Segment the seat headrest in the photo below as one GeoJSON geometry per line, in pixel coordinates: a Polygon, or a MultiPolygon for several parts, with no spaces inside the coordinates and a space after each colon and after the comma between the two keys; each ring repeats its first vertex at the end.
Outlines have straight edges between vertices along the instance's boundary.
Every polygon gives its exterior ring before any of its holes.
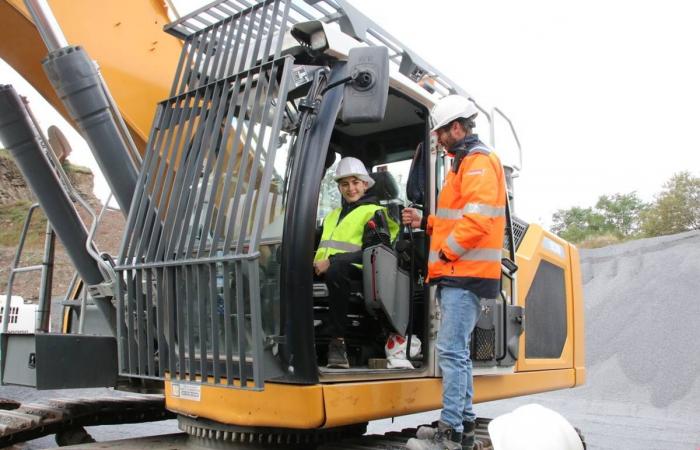
{"type": "Polygon", "coordinates": [[[391,173],[386,171],[381,172],[375,172],[368,174],[374,179],[375,183],[373,187],[367,192],[374,195],[381,201],[386,200],[393,200],[399,198],[399,185],[391,173]]]}

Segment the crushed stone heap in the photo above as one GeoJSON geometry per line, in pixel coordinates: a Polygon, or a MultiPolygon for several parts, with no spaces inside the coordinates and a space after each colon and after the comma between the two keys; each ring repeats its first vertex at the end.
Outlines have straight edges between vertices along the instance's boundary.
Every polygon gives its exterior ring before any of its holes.
{"type": "Polygon", "coordinates": [[[671,410],[678,413],[691,412],[695,414],[700,403],[700,353],[696,347],[700,333],[697,321],[700,316],[700,230],[675,235],[639,240],[609,247],[581,251],[581,258],[586,310],[586,355],[591,396],[602,399],[622,401],[671,410]]]}

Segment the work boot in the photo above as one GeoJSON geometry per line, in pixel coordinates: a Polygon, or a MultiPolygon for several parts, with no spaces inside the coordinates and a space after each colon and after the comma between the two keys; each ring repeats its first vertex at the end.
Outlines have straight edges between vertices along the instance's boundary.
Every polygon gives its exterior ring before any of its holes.
{"type": "Polygon", "coordinates": [[[330,341],[328,349],[327,362],[327,368],[336,368],[349,369],[350,367],[347,356],[346,348],[344,340],[341,338],[335,338],[330,341]]]}
{"type": "MultiPolygon", "coordinates": [[[[468,421],[464,421],[463,424],[464,429],[462,433],[461,450],[472,450],[475,444],[475,422],[468,421]]],[[[422,426],[417,430],[416,437],[419,439],[428,440],[433,438],[438,431],[437,427],[422,426]]]]}
{"type": "Polygon", "coordinates": [[[405,447],[409,450],[462,450],[462,433],[457,432],[446,424],[440,421],[437,428],[425,427],[419,428],[416,438],[410,438],[405,447]]]}

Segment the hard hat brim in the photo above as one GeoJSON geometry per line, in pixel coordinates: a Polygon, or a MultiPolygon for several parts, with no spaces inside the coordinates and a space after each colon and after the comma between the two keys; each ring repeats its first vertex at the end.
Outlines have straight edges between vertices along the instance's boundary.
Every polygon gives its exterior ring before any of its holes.
{"type": "Polygon", "coordinates": [[[345,178],[351,177],[355,177],[359,179],[368,183],[368,189],[372,187],[375,183],[374,179],[368,175],[367,175],[360,173],[349,173],[338,177],[334,177],[334,181],[338,182],[339,181],[345,178]]]}

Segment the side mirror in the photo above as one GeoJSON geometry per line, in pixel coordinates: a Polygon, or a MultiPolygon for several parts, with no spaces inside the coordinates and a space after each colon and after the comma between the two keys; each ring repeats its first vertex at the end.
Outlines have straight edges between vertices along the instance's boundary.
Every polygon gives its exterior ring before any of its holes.
{"type": "Polygon", "coordinates": [[[348,57],[347,74],[354,79],[345,85],[343,103],[339,118],[346,123],[358,123],[377,122],[383,120],[387,104],[389,81],[389,63],[388,48],[381,46],[361,47],[350,49],[348,57]]]}

